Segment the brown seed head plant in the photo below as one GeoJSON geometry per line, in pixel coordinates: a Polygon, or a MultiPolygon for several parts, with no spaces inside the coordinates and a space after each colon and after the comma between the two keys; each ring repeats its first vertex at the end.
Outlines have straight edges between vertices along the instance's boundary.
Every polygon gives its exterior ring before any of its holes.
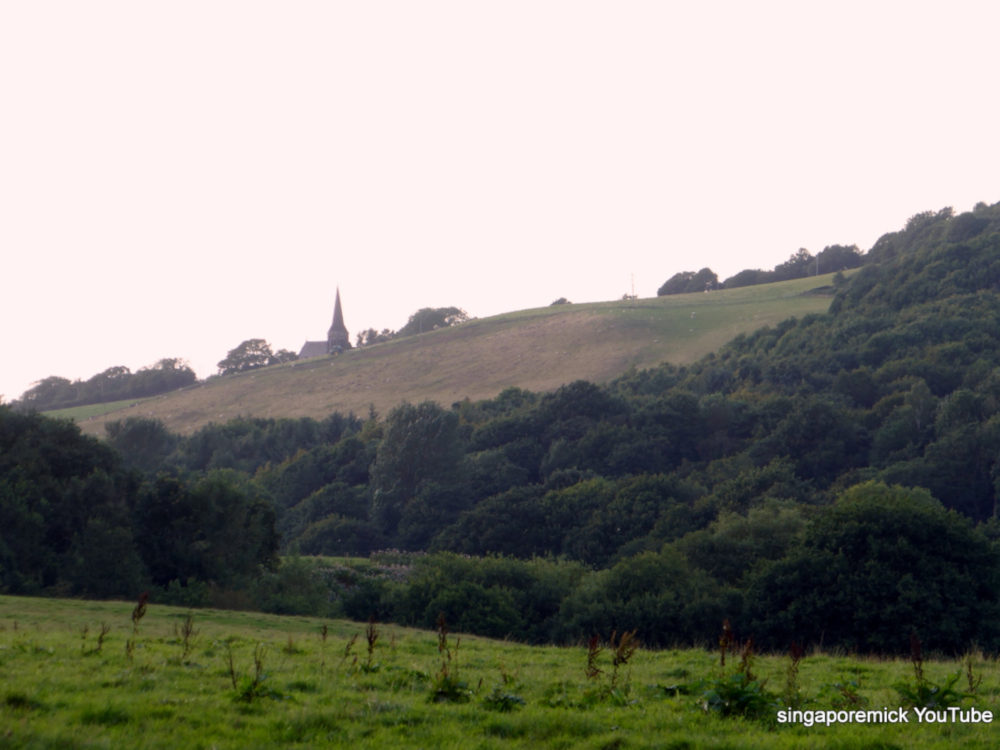
{"type": "Polygon", "coordinates": [[[752,671],[753,665],[755,661],[755,645],[752,633],[750,637],[740,648],[740,654],[741,660],[737,672],[744,675],[747,683],[754,681],[758,678],[752,671]]]}
{"type": "Polygon", "coordinates": [[[457,639],[453,652],[448,642],[448,628],[444,613],[440,612],[437,619],[438,633],[438,649],[442,659],[441,669],[436,674],[431,687],[430,700],[434,702],[468,702],[471,694],[467,684],[461,681],[459,675],[459,663],[458,659],[461,639],[457,639]]]}
{"type": "Polygon", "coordinates": [[[597,659],[604,650],[601,646],[599,637],[595,635],[589,639],[588,644],[587,662],[585,668],[585,674],[588,679],[595,680],[604,672],[597,665],[597,659]]]}
{"type": "Polygon", "coordinates": [[[147,610],[147,605],[149,597],[149,592],[145,590],[139,597],[136,605],[133,610],[131,617],[133,624],[133,634],[137,633],[139,624],[142,619],[145,615],[147,610]]]}
{"type": "MultiPolygon", "coordinates": [[[[622,666],[627,666],[630,660],[638,650],[640,645],[635,630],[624,632],[616,642],[617,633],[613,632],[610,643],[610,647],[612,651],[612,664],[613,668],[609,687],[612,692],[618,688],[619,670],[622,666]]],[[[628,677],[624,680],[627,686],[628,677]]]]}
{"type": "Polygon", "coordinates": [[[983,674],[976,675],[974,671],[972,654],[970,653],[966,658],[966,677],[968,685],[968,693],[974,695],[977,693],[979,687],[983,679],[983,674]]]}
{"type": "Polygon", "coordinates": [[[342,662],[347,660],[351,656],[353,648],[355,646],[359,636],[355,633],[349,640],[345,646],[342,662]]]}
{"type": "Polygon", "coordinates": [[[503,686],[515,685],[519,682],[520,667],[511,673],[506,664],[504,659],[500,656],[498,663],[498,668],[503,686]]]}
{"type": "Polygon", "coordinates": [[[325,656],[329,626],[324,622],[320,628],[321,642],[321,674],[325,668],[325,656]]]}
{"type": "Polygon", "coordinates": [[[175,632],[182,645],[182,660],[187,658],[193,648],[193,642],[199,631],[193,628],[193,615],[188,613],[184,622],[178,630],[175,625],[175,632]]]}
{"type": "Polygon", "coordinates": [[[101,630],[98,636],[97,645],[95,651],[96,653],[100,654],[102,649],[105,638],[108,634],[110,632],[111,626],[102,622],[101,625],[101,630]]]}
{"type": "Polygon", "coordinates": [[[790,662],[786,675],[786,681],[785,700],[788,706],[795,708],[799,707],[804,701],[799,689],[797,681],[799,672],[800,664],[805,654],[805,649],[794,640],[792,640],[789,650],[790,662]]]}
{"type": "Polygon", "coordinates": [[[725,668],[725,661],[727,652],[735,641],[732,628],[728,619],[724,619],[722,633],[719,640],[720,660],[720,668],[725,668]]]}
{"type": "Polygon", "coordinates": [[[227,665],[232,684],[234,690],[238,690],[237,681],[237,674],[234,657],[232,650],[231,642],[228,639],[225,643],[227,658],[227,665]]]}
{"type": "Polygon", "coordinates": [[[917,684],[922,686],[925,682],[925,677],[923,671],[923,667],[922,644],[915,630],[912,630],[910,636],[910,658],[913,665],[917,684]]]}
{"type": "Polygon", "coordinates": [[[376,671],[377,665],[373,665],[374,651],[380,636],[380,632],[376,624],[374,615],[371,615],[365,632],[367,647],[367,654],[366,671],[371,672],[376,671]]]}

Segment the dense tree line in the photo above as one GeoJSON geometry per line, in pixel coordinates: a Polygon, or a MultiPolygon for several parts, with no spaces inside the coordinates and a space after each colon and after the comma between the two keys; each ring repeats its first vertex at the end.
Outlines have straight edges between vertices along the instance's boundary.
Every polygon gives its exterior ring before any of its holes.
{"type": "MultiPolygon", "coordinates": [[[[127,366],[110,367],[86,380],[71,381],[64,377],[50,376],[35,383],[16,400],[10,404],[19,411],[43,411],[119,401],[134,398],[146,398],[193,385],[197,382],[196,374],[186,361],[176,358],[164,358],[133,373],[127,366]]],[[[287,350],[272,351],[270,345],[262,339],[252,339],[243,342],[237,347],[229,351],[226,358],[218,363],[219,373],[225,375],[297,360],[297,355],[287,350]]]]}
{"type": "Polygon", "coordinates": [[[36,383],[19,398],[10,405],[21,411],[33,410],[41,411],[153,396],[192,385],[197,381],[196,375],[187,363],[179,359],[165,358],[134,373],[126,366],[111,367],[85,381],[79,380],[74,381],[58,376],[51,376],[36,383]]]}
{"type": "Polygon", "coordinates": [[[882,257],[884,253],[866,256],[855,246],[832,245],[825,248],[814,257],[807,249],[800,249],[786,261],[776,266],[770,271],[758,269],[745,269],[720,283],[717,275],[710,268],[704,268],[697,272],[679,272],[666,281],[657,291],[658,296],[710,291],[716,289],[727,289],[802,278],[857,268],[876,257],[882,257]]]}
{"type": "MultiPolygon", "coordinates": [[[[274,583],[267,558],[253,558],[271,607],[281,611],[330,610],[366,619],[367,615],[427,626],[441,610],[467,631],[539,641],[573,641],[596,632],[637,628],[646,643],[702,642],[724,617],[768,647],[784,648],[790,639],[879,652],[905,649],[912,628],[931,649],[960,650],[972,642],[998,650],[1000,431],[1000,203],[957,216],[948,210],[914,216],[903,230],[883,236],[868,254],[870,262],[841,287],[829,311],[742,336],[690,367],[664,366],[630,373],[604,386],[579,381],[543,395],[512,388],[492,399],[451,405],[403,404],[384,415],[334,415],[324,420],[235,420],[179,439],[154,422],[133,419],[109,427],[109,448],[93,445],[105,498],[95,524],[74,509],[58,534],[27,533],[24,560],[49,560],[36,586],[68,585],[75,591],[96,592],[59,563],[89,536],[126,528],[134,543],[158,526],[135,507],[166,508],[182,487],[181,510],[208,496],[226,519],[224,486],[243,499],[242,518],[266,525],[266,507],[285,553],[364,556],[389,547],[432,554],[417,559],[404,580],[367,579],[332,588],[302,568],[286,566],[289,585],[274,583]]],[[[180,539],[204,522],[188,514],[178,530],[163,532],[154,553],[137,544],[135,574],[162,586],[226,580],[219,566],[184,559],[180,539]]],[[[21,552],[1,558],[7,587],[19,585],[21,552]]],[[[20,492],[5,475],[5,502],[21,508],[20,492]]],[[[249,563],[239,562],[230,583],[246,578],[249,563]]]]}
{"type": "Polygon", "coordinates": [[[126,469],[111,446],[82,435],[74,424],[33,413],[22,414],[0,405],[0,586],[4,592],[16,594],[75,594],[99,597],[133,596],[149,585],[168,586],[172,580],[183,586],[190,579],[223,586],[253,579],[277,565],[278,541],[271,504],[245,493],[231,476],[211,471],[185,477],[163,473],[154,479],[126,469]]]}

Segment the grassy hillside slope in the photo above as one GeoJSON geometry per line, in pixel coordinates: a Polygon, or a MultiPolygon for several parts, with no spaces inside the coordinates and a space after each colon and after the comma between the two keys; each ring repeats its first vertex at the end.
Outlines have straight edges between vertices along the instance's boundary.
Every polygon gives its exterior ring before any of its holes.
{"type": "MultiPolygon", "coordinates": [[[[195,610],[187,649],[184,644],[185,610],[153,604],[133,634],[130,603],[0,597],[0,746],[7,748],[422,748],[801,748],[995,748],[996,728],[986,723],[921,723],[912,709],[906,724],[775,724],[776,707],[766,706],[759,721],[706,715],[696,707],[700,690],[686,696],[677,686],[720,675],[718,655],[699,650],[638,651],[620,671],[614,695],[611,690],[611,650],[600,653],[595,664],[603,673],[591,681],[585,676],[586,648],[533,647],[473,637],[448,636],[452,659],[439,653],[436,634],[380,624],[369,662],[363,624],[333,621],[323,639],[320,619],[213,610],[195,610]],[[446,663],[455,688],[447,695],[465,702],[433,701],[433,689],[441,685],[442,663],[446,663]],[[263,668],[255,685],[254,653],[263,668]]],[[[796,684],[811,699],[807,709],[899,707],[901,698],[892,687],[914,673],[909,664],[895,660],[811,654],[802,661],[796,684]]],[[[963,702],[997,714],[997,661],[973,653],[968,663],[976,678],[985,677],[976,697],[963,702]]],[[[764,656],[752,665],[769,690],[780,693],[788,681],[788,656],[764,656]]],[[[928,679],[939,683],[964,665],[937,660],[924,664],[928,679]]],[[[726,674],[733,675],[739,658],[732,656],[726,674]]]]}
{"type": "Polygon", "coordinates": [[[214,380],[125,408],[79,420],[85,433],[103,435],[106,420],[140,416],[162,419],[170,430],[185,435],[212,421],[226,421],[238,416],[323,418],[332,411],[366,413],[370,403],[383,413],[401,401],[417,402],[428,399],[447,405],[465,398],[490,398],[509,386],[544,392],[581,378],[600,383],[635,367],[651,367],[667,360],[678,365],[692,362],[740,334],[796,316],[827,311],[832,297],[808,292],[831,283],[832,274],[792,281],[705,293],[636,300],[558,306],[521,311],[473,321],[451,328],[351,351],[335,358],[323,357],[214,380]]]}
{"type": "Polygon", "coordinates": [[[69,419],[77,421],[81,421],[123,409],[131,406],[135,406],[147,400],[147,398],[132,398],[111,402],[94,404],[50,410],[43,412],[46,416],[56,418],[69,419]]]}

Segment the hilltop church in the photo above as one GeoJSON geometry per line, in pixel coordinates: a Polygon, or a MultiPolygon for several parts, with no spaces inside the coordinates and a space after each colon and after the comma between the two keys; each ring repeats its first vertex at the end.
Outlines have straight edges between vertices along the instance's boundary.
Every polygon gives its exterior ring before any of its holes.
{"type": "Polygon", "coordinates": [[[299,359],[305,359],[334,353],[352,348],[348,331],[344,323],[338,286],[336,293],[333,321],[328,333],[327,341],[306,341],[298,355],[299,359]]]}

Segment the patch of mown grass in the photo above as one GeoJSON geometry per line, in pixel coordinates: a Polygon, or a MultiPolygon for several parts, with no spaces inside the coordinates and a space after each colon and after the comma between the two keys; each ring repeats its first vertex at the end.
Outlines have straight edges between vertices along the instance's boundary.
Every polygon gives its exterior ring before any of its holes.
{"type": "MultiPolygon", "coordinates": [[[[623,648],[621,637],[595,643],[592,648],[532,647],[468,636],[425,632],[381,624],[348,622],[206,610],[195,611],[189,629],[200,632],[186,662],[179,660],[188,610],[149,604],[130,662],[124,644],[133,637],[132,602],[90,602],[0,597],[0,747],[259,748],[295,747],[404,748],[448,747],[517,748],[894,748],[995,747],[994,725],[896,725],[780,726],[768,715],[756,720],[705,713],[700,707],[704,694],[684,687],[737,672],[741,658],[727,660],[725,675],[719,672],[719,655],[694,649],[653,652],[623,648]],[[81,648],[81,631],[88,622],[93,633],[102,621],[110,626],[100,655],[81,648]],[[464,683],[469,702],[434,701],[444,676],[464,683]],[[616,657],[619,663],[615,689],[631,686],[625,702],[611,699],[616,657]],[[355,637],[357,661],[339,659],[355,637]],[[599,675],[587,678],[588,652],[599,675]],[[327,624],[325,653],[321,625],[327,624]]],[[[901,706],[897,686],[913,679],[913,661],[812,654],[799,658],[792,669],[789,655],[763,655],[752,660],[753,679],[778,700],[785,693],[810,698],[809,708],[850,707],[850,693],[874,707],[901,706]]],[[[995,658],[970,653],[963,661],[922,660],[922,675],[929,683],[942,684],[961,668],[978,690],[966,703],[999,713],[996,696],[1000,673],[995,658]]]]}

